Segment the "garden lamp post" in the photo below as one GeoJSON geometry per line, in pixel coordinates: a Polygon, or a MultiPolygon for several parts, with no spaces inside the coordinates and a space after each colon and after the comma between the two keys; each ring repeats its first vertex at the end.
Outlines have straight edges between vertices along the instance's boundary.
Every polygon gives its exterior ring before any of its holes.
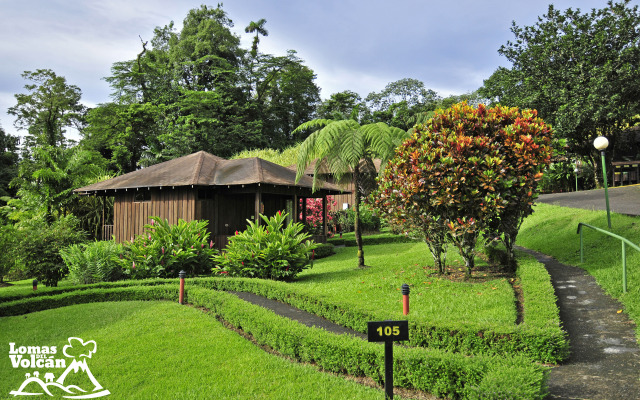
{"type": "Polygon", "coordinates": [[[608,225],[609,229],[611,229],[610,209],[609,204],[608,190],[607,179],[606,166],[605,155],[605,151],[609,144],[609,141],[603,136],[598,136],[594,141],[594,147],[600,151],[602,160],[603,181],[604,185],[605,192],[606,206],[608,225]]]}
{"type": "Polygon", "coordinates": [[[578,159],[577,158],[574,168],[575,179],[576,187],[576,193],[579,189],[578,188],[578,176],[580,172],[582,162],[578,159]]]}

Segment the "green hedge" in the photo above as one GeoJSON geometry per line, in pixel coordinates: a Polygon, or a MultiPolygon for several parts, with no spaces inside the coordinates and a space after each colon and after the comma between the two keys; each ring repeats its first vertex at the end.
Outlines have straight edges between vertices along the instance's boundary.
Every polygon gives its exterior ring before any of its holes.
{"type": "MultiPolygon", "coordinates": [[[[538,362],[549,363],[558,363],[568,358],[568,340],[566,334],[561,328],[549,275],[542,265],[525,258],[518,272],[523,282],[524,299],[524,322],[511,328],[488,330],[483,330],[475,326],[457,324],[432,326],[419,325],[410,321],[410,346],[426,347],[472,355],[505,355],[520,354],[538,362]]],[[[251,279],[199,278],[190,282],[195,285],[216,290],[229,291],[245,291],[283,302],[357,331],[366,333],[368,321],[387,319],[387,315],[383,313],[368,313],[352,308],[346,308],[328,301],[320,301],[313,295],[285,283],[251,279]]]]}
{"type": "Polygon", "coordinates": [[[323,243],[318,245],[318,246],[314,251],[314,257],[317,261],[317,259],[325,258],[327,257],[335,254],[334,244],[328,243],[323,243]]]}
{"type": "Polygon", "coordinates": [[[93,284],[77,285],[62,287],[54,287],[50,288],[42,286],[38,286],[38,290],[34,291],[30,289],[26,289],[23,293],[16,294],[16,292],[5,293],[0,289],[0,303],[13,301],[30,297],[51,296],[63,293],[73,292],[80,290],[106,288],[128,287],[135,286],[148,286],[163,285],[169,283],[177,283],[180,281],[176,278],[170,279],[165,279],[155,278],[157,279],[135,280],[128,280],[112,282],[102,282],[93,284]]]}
{"type": "MultiPolygon", "coordinates": [[[[251,335],[258,344],[268,346],[280,353],[301,362],[311,362],[328,371],[359,376],[368,376],[380,384],[384,376],[384,349],[382,344],[370,343],[349,335],[336,335],[321,329],[308,327],[284,317],[280,317],[259,306],[249,304],[228,293],[190,287],[188,294],[189,302],[195,306],[206,307],[210,313],[251,335]]],[[[395,346],[394,351],[394,386],[420,390],[439,396],[476,399],[504,399],[507,392],[511,398],[526,399],[542,399],[545,395],[547,368],[532,362],[525,357],[483,356],[472,357],[429,349],[395,346]]]]}
{"type": "MultiPolygon", "coordinates": [[[[307,327],[295,321],[276,315],[261,307],[250,304],[230,294],[189,285],[186,299],[193,305],[207,308],[208,312],[251,335],[257,343],[271,347],[281,354],[302,362],[311,362],[328,371],[370,377],[380,383],[384,374],[384,350],[382,344],[370,343],[349,335],[336,335],[320,329],[307,327]]],[[[522,399],[542,399],[546,393],[546,377],[548,369],[523,357],[476,356],[472,357],[423,348],[408,348],[397,346],[394,350],[394,386],[416,389],[440,396],[469,399],[502,399],[506,397],[522,399]]],[[[135,286],[104,289],[95,288],[46,296],[30,297],[0,304],[0,316],[20,315],[25,313],[89,302],[136,300],[178,300],[178,285],[151,286],[135,286]]]]}
{"type": "MultiPolygon", "coordinates": [[[[398,235],[387,233],[382,234],[368,235],[363,236],[363,245],[376,245],[381,244],[396,243],[415,242],[418,240],[402,235],[398,235]]],[[[356,242],[354,237],[349,237],[350,235],[342,238],[336,237],[328,239],[327,238],[327,242],[336,245],[336,246],[343,245],[347,247],[356,247],[356,242]]]]}
{"type": "Polygon", "coordinates": [[[135,300],[151,300],[178,299],[179,285],[148,286],[136,286],[113,288],[108,289],[98,288],[74,291],[52,295],[27,297],[22,299],[0,303],[0,317],[20,315],[44,310],[63,307],[78,304],[97,302],[135,300]]]}

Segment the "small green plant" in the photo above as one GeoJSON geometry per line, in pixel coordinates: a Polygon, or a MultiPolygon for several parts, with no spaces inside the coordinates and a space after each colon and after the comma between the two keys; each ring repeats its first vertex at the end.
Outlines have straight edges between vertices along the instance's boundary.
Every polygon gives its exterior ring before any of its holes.
{"type": "MultiPolygon", "coordinates": [[[[331,212],[332,216],[332,223],[336,223],[338,232],[351,232],[354,230],[355,220],[355,210],[351,209],[341,210],[331,212]]],[[[380,218],[374,213],[371,207],[363,203],[360,207],[361,226],[363,231],[370,232],[379,231],[381,226],[380,218]]]]}
{"type": "Polygon", "coordinates": [[[88,284],[100,282],[107,282],[119,280],[124,276],[122,268],[120,267],[119,258],[123,253],[123,246],[113,241],[96,241],[96,242],[84,244],[75,244],[59,251],[69,270],[69,276],[72,281],[77,284],[88,284]]]}
{"type": "Polygon", "coordinates": [[[124,270],[124,273],[135,279],[142,279],[154,277],[177,277],[181,269],[192,275],[208,273],[211,267],[211,259],[217,252],[213,247],[213,242],[209,240],[209,233],[207,229],[208,221],[189,221],[179,220],[178,224],[172,225],[165,219],[151,217],[152,222],[144,227],[145,233],[136,237],[133,242],[127,245],[120,263],[124,270]]]}
{"type": "Polygon", "coordinates": [[[0,283],[3,282],[4,277],[10,273],[12,269],[14,269],[16,263],[14,253],[16,245],[17,231],[12,225],[4,225],[0,227],[0,283]]]}
{"type": "Polygon", "coordinates": [[[73,244],[82,242],[86,240],[86,233],[78,229],[79,224],[77,219],[73,216],[68,216],[55,221],[50,226],[44,222],[38,222],[18,231],[19,240],[17,256],[24,265],[24,270],[27,276],[36,278],[46,286],[55,286],[69,272],[60,254],[60,250],[73,244]]]}
{"type": "Polygon", "coordinates": [[[288,280],[293,278],[304,269],[311,267],[311,252],[319,245],[309,240],[309,235],[303,232],[303,225],[299,223],[293,223],[285,226],[287,213],[279,212],[271,218],[260,215],[265,224],[259,225],[249,220],[247,229],[230,238],[225,253],[214,257],[216,265],[213,271],[231,276],[250,277],[279,280],[288,280]]]}

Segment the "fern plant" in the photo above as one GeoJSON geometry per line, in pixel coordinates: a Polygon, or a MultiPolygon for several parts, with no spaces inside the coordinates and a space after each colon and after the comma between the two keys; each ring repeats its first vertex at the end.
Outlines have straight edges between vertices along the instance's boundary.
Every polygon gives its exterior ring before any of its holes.
{"type": "Polygon", "coordinates": [[[75,244],[60,250],[60,254],[69,270],[69,276],[72,281],[77,284],[88,284],[100,282],[107,282],[122,279],[123,275],[123,271],[120,267],[119,258],[123,252],[123,246],[113,241],[96,241],[96,242],[85,244],[75,244]]]}
{"type": "Polygon", "coordinates": [[[365,267],[362,243],[362,235],[360,209],[361,199],[363,195],[362,188],[364,169],[373,164],[372,159],[377,158],[382,160],[381,172],[387,161],[393,154],[396,147],[409,135],[401,129],[389,126],[381,122],[361,125],[354,119],[335,120],[329,119],[316,119],[302,124],[293,131],[293,135],[300,131],[313,131],[301,145],[299,150],[297,162],[297,177],[298,181],[303,175],[305,170],[312,162],[316,161],[315,165],[313,185],[315,190],[318,180],[320,168],[325,167],[333,174],[338,182],[346,174],[352,174],[354,186],[356,191],[354,208],[355,212],[355,234],[358,251],[358,267],[365,267]]]}

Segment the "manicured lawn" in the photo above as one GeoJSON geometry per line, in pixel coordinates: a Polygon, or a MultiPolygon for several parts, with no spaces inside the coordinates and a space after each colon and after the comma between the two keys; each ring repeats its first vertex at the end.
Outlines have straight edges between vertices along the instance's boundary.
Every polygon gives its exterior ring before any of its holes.
{"type": "MultiPolygon", "coordinates": [[[[532,364],[534,360],[562,360],[562,335],[558,329],[557,313],[551,297],[545,294],[549,276],[539,275],[540,265],[527,258],[529,276],[535,275],[529,302],[531,313],[521,325],[516,325],[516,303],[510,279],[493,277],[490,266],[479,257],[476,261],[477,268],[470,281],[461,281],[465,266],[453,247],[447,257],[450,274],[442,277],[435,274],[432,258],[424,242],[391,242],[365,245],[366,269],[356,269],[356,247],[337,248],[337,254],[317,261],[312,269],[305,271],[292,283],[218,277],[195,280],[187,286],[187,295],[192,294],[193,302],[213,311],[228,293],[211,296],[211,289],[271,291],[285,301],[292,295],[309,305],[326,304],[338,319],[352,310],[349,321],[361,326],[372,316],[383,319],[409,319],[419,339],[429,341],[415,345],[433,347],[407,349],[402,362],[405,369],[414,357],[419,357],[424,368],[442,364],[442,374],[437,368],[413,383],[408,380],[419,371],[412,367],[403,371],[404,387],[423,387],[429,391],[467,396],[477,388],[482,392],[497,385],[507,390],[518,390],[511,380],[532,379],[521,385],[523,398],[538,398],[544,387],[544,371],[532,364]],[[404,282],[411,286],[411,312],[408,317],[402,316],[402,296],[399,288],[404,282]],[[554,341],[554,346],[539,340],[540,334],[554,341]],[[512,351],[532,358],[510,357],[512,351]],[[546,325],[537,309],[544,309],[546,325]]],[[[383,393],[267,353],[200,310],[162,301],[146,302],[116,302],[83,304],[0,319],[0,343],[64,347],[69,336],[97,341],[100,350],[89,362],[93,375],[116,397],[124,393],[123,398],[384,398],[383,393]]],[[[260,336],[262,341],[299,360],[315,360],[323,365],[348,365],[352,368],[364,370],[375,353],[359,353],[364,345],[289,327],[264,311],[252,312],[237,299],[220,309],[233,310],[221,317],[260,336]]],[[[88,293],[100,302],[100,293],[126,293],[132,282],[123,282],[101,289],[94,286],[92,290],[15,301],[28,313],[32,306],[88,293]]],[[[10,359],[0,365],[0,376],[11,376],[0,387],[0,398],[24,382],[24,369],[12,369],[10,359]]],[[[33,294],[30,279],[0,289],[0,299],[33,294]]],[[[165,291],[164,287],[176,287],[177,279],[139,283],[168,283],[172,286],[144,286],[165,291]]],[[[170,299],[176,292],[167,297],[145,297],[143,288],[140,297],[122,297],[126,299],[170,299]]],[[[62,281],[59,289],[71,288],[70,282],[62,281]]],[[[55,289],[39,287],[38,295],[55,289]]]]}
{"type": "MultiPolygon", "coordinates": [[[[0,363],[0,398],[15,398],[7,394],[12,390],[17,390],[31,369],[12,368],[8,353],[8,345],[12,342],[19,346],[57,346],[60,354],[69,337],[80,337],[86,341],[93,340],[97,343],[97,351],[87,363],[98,382],[111,392],[109,399],[308,399],[379,399],[384,397],[382,391],[369,388],[329,374],[318,372],[314,367],[296,364],[265,352],[199,310],[166,302],[120,302],[84,304],[0,319],[0,342],[6,350],[0,363]]],[[[62,372],[54,369],[56,377],[62,372]]],[[[47,371],[41,369],[41,377],[47,371]]]]}
{"type": "MultiPolygon", "coordinates": [[[[484,282],[474,278],[469,282],[453,281],[433,275],[433,260],[425,243],[394,243],[365,246],[365,260],[369,268],[356,269],[356,247],[336,248],[337,255],[316,261],[312,269],[304,271],[293,284],[321,299],[327,299],[366,311],[386,309],[390,319],[402,317],[402,296],[399,288],[404,282],[411,286],[409,319],[421,323],[444,321],[486,327],[514,325],[516,318],[513,290],[506,279],[495,279],[484,282]]],[[[452,248],[447,255],[448,264],[461,273],[465,267],[457,252],[452,248]]],[[[477,265],[481,269],[488,265],[478,258],[477,265]]]]}

